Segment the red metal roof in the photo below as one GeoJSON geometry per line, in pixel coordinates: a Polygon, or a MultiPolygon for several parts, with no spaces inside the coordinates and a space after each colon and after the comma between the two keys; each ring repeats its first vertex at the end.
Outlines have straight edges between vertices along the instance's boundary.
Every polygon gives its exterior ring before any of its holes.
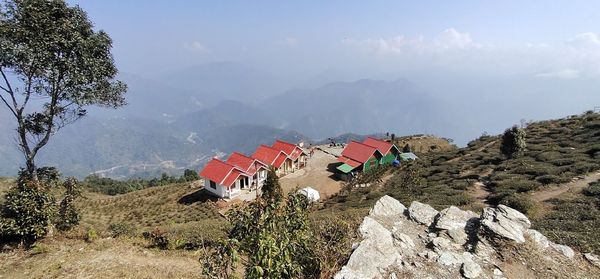
{"type": "Polygon", "coordinates": [[[225,186],[230,187],[234,184],[238,177],[244,175],[242,172],[237,169],[233,169],[231,172],[225,179],[221,184],[225,186]]]}
{"type": "Polygon", "coordinates": [[[375,154],[379,154],[381,157],[381,153],[376,148],[356,141],[351,141],[345,148],[342,152],[342,156],[353,160],[361,163],[361,164],[366,162],[375,154]]]}
{"type": "Polygon", "coordinates": [[[285,160],[289,158],[287,155],[282,152],[277,157],[273,165],[276,168],[280,168],[285,161],[285,160]]]}
{"type": "Polygon", "coordinates": [[[208,162],[202,170],[199,175],[215,182],[218,184],[230,187],[240,175],[244,175],[241,170],[238,169],[234,166],[215,158],[208,162]]]}
{"type": "Polygon", "coordinates": [[[289,159],[296,160],[303,153],[302,149],[297,146],[297,145],[280,140],[276,140],[272,146],[272,148],[278,150],[282,151],[287,155],[291,158],[289,159]]]}
{"type": "Polygon", "coordinates": [[[383,155],[384,155],[388,154],[393,146],[394,145],[386,141],[370,137],[367,137],[363,142],[363,144],[374,147],[383,155]]]}
{"type": "Polygon", "coordinates": [[[258,159],[260,161],[267,165],[270,165],[275,166],[275,162],[278,158],[280,154],[286,155],[282,152],[284,151],[277,150],[265,145],[260,145],[252,156],[252,158],[258,159]]]}
{"type": "Polygon", "coordinates": [[[257,169],[257,164],[259,165],[258,168],[266,168],[266,165],[258,160],[247,156],[241,153],[233,152],[229,158],[227,159],[226,163],[237,167],[244,171],[247,175],[252,176],[256,173],[257,169]]]}
{"type": "Polygon", "coordinates": [[[362,163],[343,156],[339,156],[338,159],[338,161],[349,165],[354,168],[355,168],[361,165],[362,163]]]}

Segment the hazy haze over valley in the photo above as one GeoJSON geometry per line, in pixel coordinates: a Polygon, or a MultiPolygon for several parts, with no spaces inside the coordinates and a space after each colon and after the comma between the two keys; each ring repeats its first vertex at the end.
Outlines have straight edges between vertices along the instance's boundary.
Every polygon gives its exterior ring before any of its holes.
{"type": "MultiPolygon", "coordinates": [[[[363,134],[392,132],[401,135],[425,133],[453,139],[461,146],[485,132],[496,134],[521,120],[549,119],[584,112],[600,105],[600,29],[593,29],[598,4],[593,1],[570,3],[568,9],[547,8],[544,14],[535,12],[546,2],[521,3],[516,1],[483,4],[464,1],[423,5],[390,1],[365,8],[353,1],[333,1],[308,7],[297,3],[264,2],[259,4],[247,2],[221,3],[148,2],[140,9],[138,2],[106,1],[68,1],[82,6],[94,23],[109,33],[113,40],[115,60],[120,70],[120,78],[128,84],[127,106],[117,110],[91,109],[88,117],[60,131],[40,154],[40,163],[57,166],[67,174],[83,176],[95,171],[114,177],[156,175],[163,171],[180,172],[185,168],[197,169],[209,158],[236,150],[248,153],[261,143],[270,143],[277,137],[292,140],[318,140],[345,133],[363,134]],[[425,10],[426,6],[436,6],[436,10],[425,10]],[[576,16],[580,21],[567,20],[576,16]]],[[[13,137],[13,120],[0,108],[0,175],[14,175],[21,164],[13,137]]]]}

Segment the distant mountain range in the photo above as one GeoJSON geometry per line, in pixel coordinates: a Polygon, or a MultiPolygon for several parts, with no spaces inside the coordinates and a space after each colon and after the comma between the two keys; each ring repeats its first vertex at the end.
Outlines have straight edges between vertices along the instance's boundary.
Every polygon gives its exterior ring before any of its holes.
{"type": "MultiPolygon", "coordinates": [[[[276,137],[292,141],[319,141],[342,134],[354,135],[394,133],[399,136],[414,134],[431,134],[454,139],[460,146],[485,131],[496,133],[524,118],[562,116],[594,101],[600,102],[600,95],[585,89],[594,87],[597,81],[587,81],[586,87],[576,87],[574,81],[541,81],[518,78],[506,78],[500,83],[493,81],[481,81],[459,86],[451,79],[429,84],[419,84],[403,79],[389,81],[366,79],[349,82],[334,82],[312,88],[285,90],[294,87],[279,78],[236,63],[208,64],[169,73],[152,79],[126,74],[119,77],[130,86],[126,97],[128,106],[115,110],[93,108],[89,110],[89,116],[61,130],[39,154],[39,164],[57,166],[67,175],[85,176],[95,171],[107,176],[121,178],[135,176],[145,177],[158,175],[163,171],[179,175],[185,167],[197,169],[213,156],[222,156],[232,151],[251,153],[260,143],[270,144],[276,137]],[[578,92],[562,93],[569,88],[576,88],[578,92]]],[[[4,107],[0,107],[0,175],[15,175],[21,163],[14,136],[14,122],[4,107]]]]}

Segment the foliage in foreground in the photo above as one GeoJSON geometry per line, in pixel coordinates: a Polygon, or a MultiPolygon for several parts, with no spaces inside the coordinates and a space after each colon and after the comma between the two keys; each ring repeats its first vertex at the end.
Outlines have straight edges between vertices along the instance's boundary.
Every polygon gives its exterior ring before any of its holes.
{"type": "Polygon", "coordinates": [[[79,195],[78,182],[73,178],[68,178],[63,182],[59,180],[60,175],[54,168],[41,168],[39,174],[39,180],[33,180],[26,170],[21,172],[15,186],[7,192],[0,214],[0,239],[4,242],[11,242],[16,241],[29,246],[39,239],[44,237],[47,233],[50,225],[54,225],[60,230],[68,230],[77,225],[80,219],[78,211],[74,204],[79,195]],[[59,204],[57,204],[55,196],[50,191],[59,184],[66,189],[59,204]]]}
{"type": "Polygon", "coordinates": [[[244,262],[246,278],[317,278],[319,274],[319,266],[312,245],[312,235],[307,217],[308,201],[304,196],[296,193],[290,193],[284,200],[275,172],[271,169],[268,175],[269,179],[265,182],[263,194],[260,198],[242,207],[232,209],[227,215],[233,227],[229,230],[228,240],[219,244],[210,258],[228,259],[223,261],[221,266],[214,266],[204,261],[203,266],[205,275],[210,276],[232,274],[238,259],[237,253],[243,254],[246,260],[244,262]]]}

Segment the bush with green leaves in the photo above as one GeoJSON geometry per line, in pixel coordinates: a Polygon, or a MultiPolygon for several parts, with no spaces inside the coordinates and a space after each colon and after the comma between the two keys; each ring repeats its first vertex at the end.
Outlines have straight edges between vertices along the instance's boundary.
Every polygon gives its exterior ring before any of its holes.
{"type": "MultiPolygon", "coordinates": [[[[239,243],[239,252],[246,256],[245,267],[246,278],[318,278],[320,273],[318,260],[315,256],[315,251],[312,245],[313,237],[307,214],[309,203],[303,195],[292,192],[284,199],[275,173],[272,168],[267,176],[261,197],[246,205],[232,209],[227,215],[233,227],[229,230],[229,240],[239,243]]],[[[205,273],[214,272],[209,269],[204,265],[205,273]]],[[[228,256],[221,252],[222,257],[228,256]]]]}
{"type": "Polygon", "coordinates": [[[506,130],[502,136],[501,141],[501,145],[500,149],[501,153],[505,155],[508,158],[514,158],[518,157],[524,153],[526,146],[526,140],[525,142],[526,133],[524,129],[520,128],[516,126],[516,125],[506,130]]]}
{"type": "Polygon", "coordinates": [[[524,194],[513,194],[505,197],[500,201],[500,203],[517,210],[525,214],[531,214],[535,208],[535,206],[531,199],[526,195],[524,194]]]}
{"type": "Polygon", "coordinates": [[[76,207],[75,202],[77,198],[81,197],[81,192],[78,185],[78,182],[75,178],[71,177],[65,180],[62,184],[65,189],[65,193],[63,198],[59,205],[58,210],[58,214],[56,222],[55,220],[56,227],[60,230],[64,231],[69,230],[75,226],[79,224],[80,218],[79,212],[76,207]]]}
{"type": "Polygon", "coordinates": [[[3,205],[0,220],[0,234],[2,240],[9,241],[18,241],[26,245],[30,245],[47,234],[49,225],[54,211],[54,199],[45,188],[40,181],[33,181],[26,171],[21,171],[15,186],[8,191],[5,197],[5,201],[3,205]]]}

